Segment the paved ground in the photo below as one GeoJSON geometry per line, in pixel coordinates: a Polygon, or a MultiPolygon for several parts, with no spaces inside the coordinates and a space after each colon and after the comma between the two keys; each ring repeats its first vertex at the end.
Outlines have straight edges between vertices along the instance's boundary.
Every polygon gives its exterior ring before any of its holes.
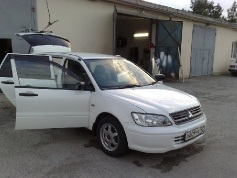
{"type": "Polygon", "coordinates": [[[49,177],[81,177],[79,178],[87,177],[153,177],[205,177],[209,178],[214,177],[237,177],[237,118],[236,114],[237,106],[237,77],[225,76],[213,76],[207,77],[196,78],[188,80],[184,83],[168,83],[167,85],[183,90],[198,97],[207,116],[208,120],[207,132],[204,139],[199,142],[182,149],[162,154],[146,154],[134,151],[131,151],[126,155],[120,158],[112,158],[106,155],[99,149],[96,141],[91,132],[84,129],[63,129],[16,131],[14,130],[15,110],[2,94],[0,94],[0,178],[27,177],[40,177],[44,178],[49,177]]]}

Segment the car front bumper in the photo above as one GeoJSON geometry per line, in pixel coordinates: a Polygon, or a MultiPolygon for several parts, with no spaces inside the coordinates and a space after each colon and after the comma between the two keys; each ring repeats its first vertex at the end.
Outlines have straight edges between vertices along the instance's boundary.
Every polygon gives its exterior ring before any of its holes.
{"type": "Polygon", "coordinates": [[[204,114],[202,117],[194,121],[181,125],[177,125],[173,124],[172,126],[164,127],[142,127],[135,124],[134,123],[126,124],[125,130],[127,137],[128,144],[129,148],[135,150],[147,153],[163,153],[169,151],[178,149],[186,146],[195,142],[203,137],[205,133],[187,141],[184,141],[185,135],[185,133],[189,131],[204,125],[205,125],[206,128],[206,117],[204,114]]]}

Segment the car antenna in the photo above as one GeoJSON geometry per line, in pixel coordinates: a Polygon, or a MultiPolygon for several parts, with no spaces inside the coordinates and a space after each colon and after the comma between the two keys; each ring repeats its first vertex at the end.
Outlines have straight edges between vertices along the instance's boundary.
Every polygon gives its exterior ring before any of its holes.
{"type": "Polygon", "coordinates": [[[59,21],[60,20],[56,20],[52,22],[51,21],[51,17],[49,9],[48,0],[46,0],[47,9],[48,11],[49,21],[47,26],[41,31],[39,32],[44,32],[44,30],[51,26],[55,23],[59,21]]]}

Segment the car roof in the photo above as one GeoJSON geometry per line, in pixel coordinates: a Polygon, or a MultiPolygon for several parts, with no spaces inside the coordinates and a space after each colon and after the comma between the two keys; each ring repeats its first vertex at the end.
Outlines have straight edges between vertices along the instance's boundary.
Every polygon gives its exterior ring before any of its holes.
{"type": "Polygon", "coordinates": [[[110,55],[106,54],[92,53],[84,53],[74,52],[70,54],[73,54],[71,55],[77,56],[81,58],[86,60],[87,59],[101,59],[108,58],[121,57],[119,56],[110,55]]]}
{"type": "Polygon", "coordinates": [[[75,52],[71,52],[67,53],[63,52],[62,53],[58,52],[48,52],[46,53],[33,53],[31,54],[40,55],[48,55],[57,56],[72,57],[77,59],[81,59],[85,60],[90,59],[106,59],[117,58],[121,58],[121,56],[117,55],[100,54],[98,53],[91,53],[75,52]]]}

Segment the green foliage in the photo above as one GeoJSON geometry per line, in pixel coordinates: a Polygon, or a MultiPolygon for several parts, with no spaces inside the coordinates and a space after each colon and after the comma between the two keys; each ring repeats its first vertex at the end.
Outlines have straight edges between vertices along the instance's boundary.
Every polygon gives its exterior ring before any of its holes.
{"type": "Polygon", "coordinates": [[[237,4],[235,0],[231,7],[227,10],[228,12],[227,20],[230,22],[232,22],[236,23],[237,21],[237,4]]]}
{"type": "Polygon", "coordinates": [[[223,18],[222,17],[223,8],[221,7],[219,3],[216,6],[213,1],[205,0],[191,0],[191,4],[190,8],[191,8],[193,13],[198,14],[212,18],[219,19],[223,18]]]}

